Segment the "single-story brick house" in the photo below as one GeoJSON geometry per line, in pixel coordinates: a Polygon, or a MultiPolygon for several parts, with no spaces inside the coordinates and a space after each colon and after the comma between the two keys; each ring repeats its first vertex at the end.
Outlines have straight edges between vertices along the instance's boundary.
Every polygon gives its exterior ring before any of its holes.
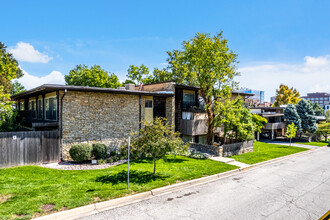
{"type": "MultiPolygon", "coordinates": [[[[163,117],[167,118],[168,122],[175,125],[175,129],[181,133],[184,140],[199,143],[205,143],[207,130],[207,115],[199,105],[198,93],[199,87],[181,85],[173,82],[164,82],[140,86],[135,86],[131,83],[117,89],[47,84],[15,95],[11,98],[16,101],[20,116],[24,119],[24,126],[31,128],[33,130],[53,130],[57,129],[60,131],[61,147],[61,158],[65,160],[70,159],[68,152],[72,145],[83,142],[102,142],[110,146],[118,146],[133,132],[138,131],[143,120],[151,121],[156,117],[163,117]]],[[[234,92],[233,95],[248,95],[238,92],[234,92]]]]}

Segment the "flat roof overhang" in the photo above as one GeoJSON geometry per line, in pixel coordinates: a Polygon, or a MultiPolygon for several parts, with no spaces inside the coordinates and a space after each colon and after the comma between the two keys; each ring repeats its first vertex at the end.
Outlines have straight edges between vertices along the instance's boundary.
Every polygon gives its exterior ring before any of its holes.
{"type": "Polygon", "coordinates": [[[155,96],[166,97],[170,97],[174,96],[173,92],[169,91],[149,92],[145,91],[127,90],[123,89],[101,88],[96,87],[80,86],[58,85],[56,84],[45,84],[30,90],[16,94],[11,97],[13,99],[17,99],[32,95],[37,95],[45,93],[52,92],[60,90],[74,91],[87,92],[111,93],[116,94],[138,95],[155,96]]]}

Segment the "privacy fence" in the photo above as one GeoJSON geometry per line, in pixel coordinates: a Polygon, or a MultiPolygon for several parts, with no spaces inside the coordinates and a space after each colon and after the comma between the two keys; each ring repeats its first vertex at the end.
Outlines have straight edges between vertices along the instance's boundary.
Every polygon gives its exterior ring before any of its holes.
{"type": "Polygon", "coordinates": [[[59,131],[58,130],[54,131],[38,131],[16,132],[4,132],[0,133],[0,167],[9,167],[21,165],[36,164],[47,163],[59,161],[60,157],[60,146],[59,131]]]}

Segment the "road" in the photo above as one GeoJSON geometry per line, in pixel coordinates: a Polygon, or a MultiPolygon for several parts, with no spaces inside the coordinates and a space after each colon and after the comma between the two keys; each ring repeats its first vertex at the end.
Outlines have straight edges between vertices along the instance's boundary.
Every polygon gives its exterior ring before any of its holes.
{"type": "Polygon", "coordinates": [[[155,196],[154,198],[126,206],[110,210],[83,218],[87,220],[112,219],[199,219],[303,219],[318,219],[330,209],[330,148],[324,147],[313,152],[248,170],[243,171],[238,174],[194,187],[160,196],[155,196]]]}

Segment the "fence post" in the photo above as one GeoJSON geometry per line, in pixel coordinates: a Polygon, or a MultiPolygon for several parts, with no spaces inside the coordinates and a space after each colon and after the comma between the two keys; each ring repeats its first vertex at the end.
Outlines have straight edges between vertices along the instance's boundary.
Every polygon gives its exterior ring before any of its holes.
{"type": "Polygon", "coordinates": [[[130,138],[129,136],[128,143],[128,170],[127,185],[127,189],[129,189],[129,169],[130,155],[130,138]]]}

